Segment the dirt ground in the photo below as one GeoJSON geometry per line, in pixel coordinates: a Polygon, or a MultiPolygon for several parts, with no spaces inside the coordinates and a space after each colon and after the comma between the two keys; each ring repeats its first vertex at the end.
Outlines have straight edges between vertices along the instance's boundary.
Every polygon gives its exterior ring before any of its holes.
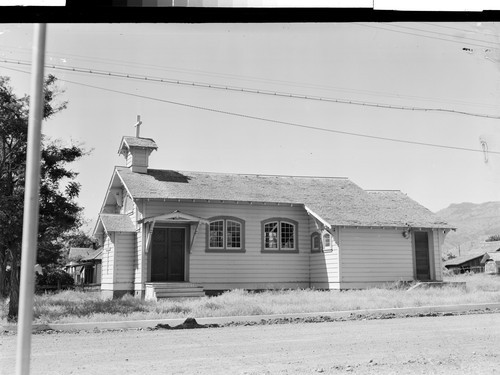
{"type": "MultiPolygon", "coordinates": [[[[320,323],[244,326],[187,330],[143,330],[34,334],[32,344],[31,374],[149,374],[341,374],[489,374],[500,373],[500,313],[492,314],[353,321],[320,323]]],[[[0,373],[8,375],[15,373],[15,357],[16,335],[0,335],[0,373]]]]}

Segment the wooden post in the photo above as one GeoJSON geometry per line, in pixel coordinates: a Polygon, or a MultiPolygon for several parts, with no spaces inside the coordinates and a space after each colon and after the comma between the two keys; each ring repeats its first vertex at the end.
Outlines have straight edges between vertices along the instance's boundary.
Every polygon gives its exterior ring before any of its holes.
{"type": "Polygon", "coordinates": [[[16,375],[29,375],[30,369],[31,336],[33,312],[34,282],[35,276],[34,267],[36,258],[38,227],[39,205],[40,166],[41,150],[41,124],[43,116],[43,94],[44,72],[46,24],[37,24],[34,28],[34,43],[32,57],[32,69],[27,151],[23,225],[20,294],[18,321],[18,336],[16,358],[16,375]]]}

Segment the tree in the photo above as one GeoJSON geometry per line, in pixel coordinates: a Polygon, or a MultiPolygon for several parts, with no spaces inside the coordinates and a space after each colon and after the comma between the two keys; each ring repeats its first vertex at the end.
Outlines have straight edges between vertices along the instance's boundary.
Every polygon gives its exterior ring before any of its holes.
{"type": "MultiPolygon", "coordinates": [[[[10,297],[9,304],[8,320],[16,320],[19,298],[19,277],[21,252],[25,175],[27,144],[29,96],[18,97],[14,94],[8,77],[0,77],[0,289],[1,295],[10,297]],[[10,268],[10,278],[6,280],[7,268],[10,268]]],[[[49,141],[43,136],[42,142],[39,223],[37,263],[47,265],[56,262],[60,256],[61,246],[59,239],[65,232],[76,229],[81,221],[81,209],[74,200],[79,196],[80,186],[75,180],[77,173],[67,168],[68,164],[82,157],[86,153],[78,146],[63,147],[59,141],[49,141]]],[[[44,96],[43,119],[46,120],[66,108],[67,102],[55,102],[59,92],[56,86],[57,79],[50,74],[44,83],[44,96]]]]}
{"type": "Polygon", "coordinates": [[[68,248],[72,247],[87,248],[91,248],[95,250],[100,246],[97,239],[87,234],[81,230],[66,233],[63,237],[65,245],[68,248]]]}
{"type": "Polygon", "coordinates": [[[495,234],[497,235],[492,235],[488,237],[485,241],[487,242],[491,242],[500,241],[500,234],[495,234]]]}

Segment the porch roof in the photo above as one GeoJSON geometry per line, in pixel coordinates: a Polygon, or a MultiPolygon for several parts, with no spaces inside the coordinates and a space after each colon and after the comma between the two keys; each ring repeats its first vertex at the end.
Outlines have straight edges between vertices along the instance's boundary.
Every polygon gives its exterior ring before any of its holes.
{"type": "Polygon", "coordinates": [[[170,213],[152,217],[148,217],[141,220],[138,222],[159,222],[163,221],[174,222],[198,222],[204,224],[208,224],[208,220],[204,218],[193,215],[179,211],[180,210],[176,210],[170,213]]]}
{"type": "Polygon", "coordinates": [[[169,170],[148,169],[147,174],[134,173],[125,167],[116,167],[116,172],[134,199],[192,199],[225,202],[232,201],[254,203],[271,203],[304,205],[331,225],[392,227],[407,226],[427,228],[454,228],[400,191],[365,191],[346,178],[324,177],[303,177],[189,172],[169,170]]]}
{"type": "Polygon", "coordinates": [[[124,214],[108,214],[100,213],[98,221],[96,227],[95,233],[102,232],[103,228],[107,233],[112,232],[135,232],[136,229],[131,219],[128,215],[124,214]]]}

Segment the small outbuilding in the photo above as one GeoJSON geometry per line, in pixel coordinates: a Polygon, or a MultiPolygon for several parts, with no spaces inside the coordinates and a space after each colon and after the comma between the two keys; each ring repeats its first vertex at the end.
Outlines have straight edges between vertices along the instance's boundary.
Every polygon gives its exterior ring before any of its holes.
{"type": "Polygon", "coordinates": [[[491,252],[487,253],[482,257],[481,262],[484,266],[484,272],[488,274],[500,274],[500,251],[497,250],[496,252],[491,252]]]}
{"type": "Polygon", "coordinates": [[[481,263],[484,255],[484,251],[480,253],[474,253],[461,256],[448,260],[443,263],[443,266],[455,274],[465,273],[467,272],[480,273],[484,271],[484,264],[481,263]]]}
{"type": "Polygon", "coordinates": [[[75,285],[101,285],[101,272],[102,252],[101,248],[96,250],[92,248],[70,248],[68,258],[70,261],[65,267],[66,272],[73,276],[75,285]]]}

